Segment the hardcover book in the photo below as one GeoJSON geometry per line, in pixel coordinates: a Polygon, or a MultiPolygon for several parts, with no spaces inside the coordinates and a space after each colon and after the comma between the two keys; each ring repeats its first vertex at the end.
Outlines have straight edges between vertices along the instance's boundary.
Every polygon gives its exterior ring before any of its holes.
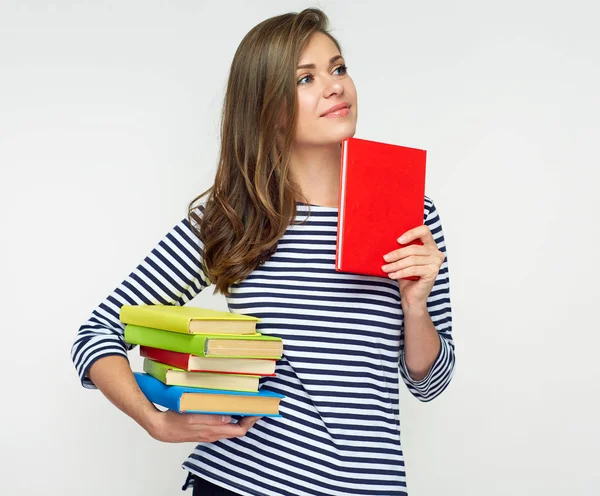
{"type": "Polygon", "coordinates": [[[189,353],[183,353],[144,346],[139,347],[140,356],[156,361],[173,366],[180,369],[192,372],[211,372],[225,374],[255,375],[260,376],[275,376],[276,360],[272,359],[217,358],[196,356],[189,353]]]}
{"type": "Polygon", "coordinates": [[[259,388],[259,376],[241,375],[196,372],[190,372],[165,364],[145,358],[143,364],[143,371],[167,385],[174,385],[208,389],[256,392],[259,388]]]}
{"type": "MultiPolygon", "coordinates": [[[[355,138],[350,138],[342,141],[340,176],[340,191],[338,205],[338,223],[335,266],[337,271],[388,277],[380,267],[385,264],[384,255],[403,246],[397,240],[403,233],[424,223],[426,151],[419,149],[355,138]]],[[[419,239],[407,244],[422,244],[419,239]]],[[[419,277],[410,277],[406,279],[415,280],[419,277]]]]}
{"type": "Polygon", "coordinates": [[[280,359],[283,352],[283,346],[281,338],[259,334],[249,335],[220,335],[186,334],[127,324],[124,331],[124,338],[127,343],[152,347],[172,351],[206,357],[259,358],[280,359]]]}
{"type": "Polygon", "coordinates": [[[190,306],[158,305],[123,305],[120,310],[120,319],[123,323],[166,330],[174,332],[196,334],[254,334],[256,330],[256,324],[260,319],[250,316],[190,306]]]}
{"type": "Polygon", "coordinates": [[[167,386],[157,379],[146,373],[133,372],[138,385],[148,400],[155,404],[180,413],[194,413],[228,415],[249,416],[261,416],[280,417],[279,410],[280,401],[285,396],[266,390],[261,390],[257,392],[244,392],[222,391],[176,386],[167,386]]]}

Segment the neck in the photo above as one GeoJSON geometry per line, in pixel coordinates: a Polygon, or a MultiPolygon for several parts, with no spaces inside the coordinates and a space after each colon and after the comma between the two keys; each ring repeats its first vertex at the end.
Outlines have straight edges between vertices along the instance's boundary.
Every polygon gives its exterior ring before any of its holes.
{"type": "Polygon", "coordinates": [[[324,146],[306,147],[295,147],[291,154],[290,171],[292,180],[298,184],[307,203],[323,206],[337,207],[338,203],[340,163],[340,144],[336,143],[324,146]]]}

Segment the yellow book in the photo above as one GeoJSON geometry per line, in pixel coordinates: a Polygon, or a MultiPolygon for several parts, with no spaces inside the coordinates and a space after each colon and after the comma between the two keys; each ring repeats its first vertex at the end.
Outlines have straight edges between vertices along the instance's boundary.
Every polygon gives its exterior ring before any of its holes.
{"type": "Polygon", "coordinates": [[[120,310],[120,319],[122,323],[158,329],[186,334],[237,334],[248,335],[256,333],[256,324],[261,319],[251,316],[190,306],[154,305],[123,305],[120,310]]]}

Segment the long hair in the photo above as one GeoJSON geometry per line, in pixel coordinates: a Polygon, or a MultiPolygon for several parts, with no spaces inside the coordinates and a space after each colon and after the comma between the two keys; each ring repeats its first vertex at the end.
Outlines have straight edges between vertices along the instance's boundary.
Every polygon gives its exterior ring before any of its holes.
{"type": "Polygon", "coordinates": [[[189,203],[188,214],[191,227],[203,244],[203,268],[218,292],[229,296],[229,286],[245,279],[250,272],[272,255],[280,238],[296,216],[296,200],[304,198],[300,189],[290,178],[289,163],[297,120],[297,95],[296,68],[302,51],[313,33],[320,32],[328,36],[341,52],[340,44],[328,31],[328,18],[320,9],[310,8],[298,13],[288,13],[267,19],[250,30],[238,46],[231,65],[221,117],[220,153],[214,185],[189,203]],[[207,194],[202,215],[198,214],[195,203],[207,194]]]}

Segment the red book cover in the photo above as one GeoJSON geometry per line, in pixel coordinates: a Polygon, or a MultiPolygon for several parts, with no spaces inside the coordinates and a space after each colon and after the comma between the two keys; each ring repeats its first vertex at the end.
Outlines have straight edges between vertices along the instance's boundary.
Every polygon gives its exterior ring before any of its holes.
{"type": "MultiPolygon", "coordinates": [[[[336,271],[389,277],[380,267],[386,263],[382,256],[396,249],[413,244],[422,245],[420,239],[403,246],[396,240],[405,232],[424,223],[424,212],[426,151],[419,149],[355,138],[342,140],[340,177],[339,212],[336,249],[336,271]]],[[[419,278],[410,276],[411,281],[419,278]]]]}
{"type": "Polygon", "coordinates": [[[140,356],[168,365],[192,372],[205,372],[240,375],[269,376],[274,376],[275,360],[267,359],[212,358],[200,357],[190,354],[171,351],[142,345],[139,349],[140,356]]]}

